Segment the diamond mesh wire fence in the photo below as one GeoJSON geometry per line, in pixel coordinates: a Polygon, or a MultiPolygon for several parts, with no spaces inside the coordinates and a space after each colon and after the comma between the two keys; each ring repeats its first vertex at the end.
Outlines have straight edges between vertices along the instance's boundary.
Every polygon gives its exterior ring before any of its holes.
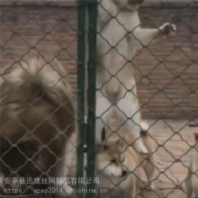
{"type": "Polygon", "coordinates": [[[111,0],[89,0],[69,1],[33,0],[29,1],[17,0],[7,1],[1,0],[1,95],[0,170],[0,188],[2,196],[21,195],[48,197],[122,197],[198,197],[198,179],[197,172],[198,168],[197,133],[198,97],[198,72],[197,61],[198,55],[197,2],[188,0],[175,1],[111,0]]]}

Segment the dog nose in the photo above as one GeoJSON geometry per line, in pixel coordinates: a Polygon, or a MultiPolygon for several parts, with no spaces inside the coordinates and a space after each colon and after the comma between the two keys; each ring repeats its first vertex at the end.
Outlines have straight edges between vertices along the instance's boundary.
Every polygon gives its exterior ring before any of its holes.
{"type": "Polygon", "coordinates": [[[122,172],[122,177],[126,176],[127,172],[128,171],[124,170],[122,172]]]}

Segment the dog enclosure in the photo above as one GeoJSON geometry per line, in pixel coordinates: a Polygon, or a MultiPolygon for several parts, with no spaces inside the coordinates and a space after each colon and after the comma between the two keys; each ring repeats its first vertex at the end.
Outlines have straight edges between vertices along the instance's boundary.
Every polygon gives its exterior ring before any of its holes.
{"type": "MultiPolygon", "coordinates": [[[[160,159],[157,165],[158,174],[156,178],[159,187],[154,191],[143,190],[142,197],[187,197],[185,185],[186,174],[189,166],[189,155],[194,144],[193,133],[197,132],[198,104],[198,23],[198,3],[192,0],[151,1],[147,0],[139,10],[141,21],[143,27],[158,27],[166,22],[174,23],[177,27],[177,34],[173,36],[165,36],[139,50],[132,61],[134,69],[140,107],[143,117],[149,124],[149,132],[158,144],[157,154],[160,159]],[[192,122],[195,127],[188,127],[192,122]]],[[[95,168],[95,116],[96,92],[97,34],[101,34],[97,30],[97,7],[101,5],[94,0],[65,1],[61,0],[54,1],[48,0],[13,0],[7,1],[1,0],[1,39],[1,78],[6,68],[10,68],[28,55],[39,55],[48,63],[52,62],[54,58],[58,59],[68,71],[68,80],[73,87],[73,93],[76,106],[76,120],[78,124],[77,171],[76,178],[81,178],[84,182],[77,182],[77,194],[77,198],[85,197],[90,198],[98,196],[96,192],[98,180],[95,168]],[[52,59],[47,59],[45,55],[51,55],[52,59]],[[84,159],[87,159],[88,165],[84,164],[84,159]]],[[[13,195],[21,196],[19,191],[10,193],[7,188],[1,188],[1,193],[6,197],[13,195]]],[[[33,196],[54,197],[55,193],[48,194],[26,195],[33,196]]],[[[4,157],[1,153],[1,165],[4,157]]],[[[4,178],[3,183],[9,181],[4,178]]],[[[101,191],[100,197],[104,196],[101,191]]]]}

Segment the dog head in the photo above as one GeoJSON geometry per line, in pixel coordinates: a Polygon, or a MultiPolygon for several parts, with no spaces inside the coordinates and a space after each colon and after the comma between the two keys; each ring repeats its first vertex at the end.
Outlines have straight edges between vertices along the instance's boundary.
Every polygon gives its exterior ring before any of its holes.
{"type": "Polygon", "coordinates": [[[122,9],[120,10],[124,9],[132,11],[136,11],[139,7],[144,1],[145,0],[114,0],[115,4],[120,8],[118,9],[122,9]]]}
{"type": "Polygon", "coordinates": [[[102,174],[109,177],[124,177],[127,175],[127,171],[125,166],[124,165],[125,159],[124,150],[124,142],[120,139],[114,140],[116,141],[107,140],[106,137],[105,133],[105,129],[103,129],[101,137],[102,142],[100,146],[99,144],[99,147],[96,159],[97,159],[97,171],[102,174]]]}

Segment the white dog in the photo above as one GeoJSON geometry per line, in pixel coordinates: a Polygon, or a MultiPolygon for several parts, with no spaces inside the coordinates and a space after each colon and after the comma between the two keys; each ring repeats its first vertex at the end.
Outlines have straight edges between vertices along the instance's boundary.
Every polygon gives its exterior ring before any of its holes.
{"type": "Polygon", "coordinates": [[[100,91],[97,95],[97,111],[96,113],[98,118],[96,124],[96,133],[100,133],[106,119],[111,110],[110,106],[114,103],[126,116],[127,123],[130,123],[132,128],[131,133],[135,138],[139,138],[135,146],[137,150],[141,151],[143,153],[147,153],[147,149],[140,138],[140,126],[141,116],[139,103],[137,97],[135,79],[133,73],[133,68],[132,59],[134,58],[137,48],[146,46],[153,40],[158,37],[168,34],[176,30],[175,24],[166,23],[158,28],[142,28],[138,14],[138,10],[139,6],[142,1],[138,0],[100,0],[98,8],[98,38],[97,49],[98,53],[97,72],[97,87],[100,91]]]}

